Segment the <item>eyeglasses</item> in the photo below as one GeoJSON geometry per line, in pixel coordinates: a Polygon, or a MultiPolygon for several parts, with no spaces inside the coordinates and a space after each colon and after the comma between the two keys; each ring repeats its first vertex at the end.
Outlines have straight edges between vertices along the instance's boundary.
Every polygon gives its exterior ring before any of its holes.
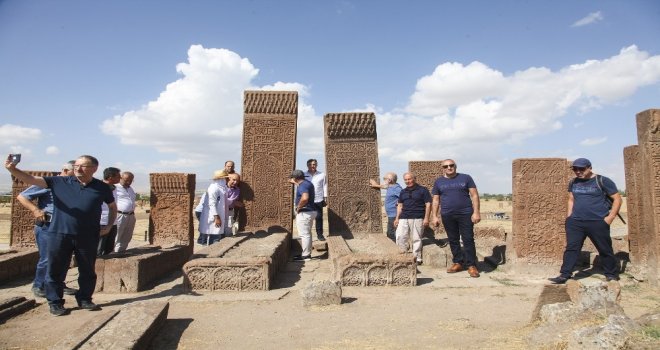
{"type": "Polygon", "coordinates": [[[453,168],[457,165],[455,164],[445,164],[447,165],[442,165],[442,168],[446,169],[449,168],[453,168]]]}
{"type": "Polygon", "coordinates": [[[578,172],[582,172],[586,170],[588,168],[584,167],[572,167],[572,170],[575,172],[580,171],[578,172]]]}

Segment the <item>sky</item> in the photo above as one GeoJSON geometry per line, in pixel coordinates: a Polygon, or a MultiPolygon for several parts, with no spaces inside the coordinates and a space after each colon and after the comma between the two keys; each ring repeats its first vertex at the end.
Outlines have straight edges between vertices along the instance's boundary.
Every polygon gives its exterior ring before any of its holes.
{"type": "MultiPolygon", "coordinates": [[[[227,160],[235,160],[240,173],[243,108],[242,99],[244,90],[296,90],[299,94],[296,167],[305,170],[307,158],[318,158],[320,171],[324,170],[323,116],[327,113],[366,111],[376,114],[380,172],[395,171],[401,180],[409,161],[455,159],[459,171],[472,175],[481,193],[511,193],[513,160],[519,158],[590,158],[595,172],[611,177],[620,189],[625,189],[623,148],[637,143],[635,114],[660,106],[660,1],[392,1],[301,1],[204,1],[142,0],[88,1],[0,0],[0,151],[23,154],[19,168],[27,170],[58,170],[61,164],[82,154],[96,155],[101,164],[95,177],[102,178],[102,169],[111,166],[136,173],[134,188],[147,193],[149,172],[196,172],[198,184],[203,183],[227,160]]],[[[11,189],[10,175],[0,171],[0,190],[11,189]]]]}

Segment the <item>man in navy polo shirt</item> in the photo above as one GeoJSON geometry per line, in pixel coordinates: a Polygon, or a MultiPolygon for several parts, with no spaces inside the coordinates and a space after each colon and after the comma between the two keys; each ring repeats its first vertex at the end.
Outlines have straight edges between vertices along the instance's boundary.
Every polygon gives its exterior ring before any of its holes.
{"type": "Polygon", "coordinates": [[[610,225],[616,217],[622,204],[622,200],[616,186],[612,180],[606,177],[597,175],[593,172],[591,162],[585,158],[577,158],[572,164],[572,169],[576,176],[568,185],[568,205],[567,218],[565,223],[566,235],[566,246],[559,276],[548,279],[555,284],[564,284],[571,276],[586,238],[589,237],[598,251],[604,272],[607,281],[618,280],[618,269],[616,259],[614,255],[610,233],[610,225]]]}
{"type": "Polygon", "coordinates": [[[401,252],[406,252],[408,249],[408,237],[411,236],[412,244],[412,252],[416,259],[417,264],[422,265],[422,237],[424,228],[429,226],[429,216],[432,198],[428,190],[425,187],[417,185],[415,175],[407,171],[403,177],[406,187],[400,192],[398,202],[396,216],[394,222],[396,229],[396,242],[401,252]]]}
{"type": "Polygon", "coordinates": [[[311,260],[311,252],[312,244],[311,229],[312,223],[317,214],[315,202],[315,192],[314,185],[309,181],[305,179],[304,173],[300,170],[294,170],[290,176],[290,182],[297,186],[295,199],[296,225],[300,239],[301,237],[302,254],[293,258],[296,261],[307,261],[311,260]]]}
{"type": "Polygon", "coordinates": [[[92,295],[96,286],[95,262],[99,235],[107,235],[112,225],[100,226],[101,205],[104,201],[110,208],[108,223],[114,222],[117,212],[111,188],[92,176],[98,170],[98,159],[88,155],[81,156],[74,162],[74,176],[66,177],[57,176],[43,177],[32,176],[16,168],[10,154],[4,165],[13,176],[24,183],[50,189],[53,196],[54,210],[48,233],[47,246],[47,257],[46,296],[49,303],[51,315],[61,316],[69,312],[64,306],[63,292],[64,282],[71,255],[75,253],[79,275],[78,279],[79,289],[75,295],[79,308],[96,311],[100,307],[92,302],[92,295]]]}
{"type": "Polygon", "coordinates": [[[440,214],[443,225],[446,230],[452,255],[453,264],[447,269],[447,273],[455,273],[463,270],[467,265],[469,275],[476,278],[480,276],[476,264],[477,260],[474,239],[474,225],[480,221],[480,200],[476,185],[470,175],[457,172],[457,166],[455,160],[447,159],[441,162],[443,175],[436,180],[432,189],[433,199],[433,226],[439,226],[438,212],[440,214]],[[463,243],[463,251],[461,247],[461,239],[463,243]]]}

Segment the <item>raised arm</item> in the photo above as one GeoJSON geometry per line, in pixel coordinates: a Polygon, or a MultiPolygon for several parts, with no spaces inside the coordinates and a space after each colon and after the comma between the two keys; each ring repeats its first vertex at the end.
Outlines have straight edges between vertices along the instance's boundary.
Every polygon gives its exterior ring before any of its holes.
{"type": "Polygon", "coordinates": [[[37,186],[43,188],[47,188],[47,184],[42,177],[36,177],[28,174],[24,172],[17,168],[15,163],[13,163],[11,159],[11,155],[9,155],[5,163],[5,167],[10,173],[12,175],[20,181],[27,184],[37,186]]]}

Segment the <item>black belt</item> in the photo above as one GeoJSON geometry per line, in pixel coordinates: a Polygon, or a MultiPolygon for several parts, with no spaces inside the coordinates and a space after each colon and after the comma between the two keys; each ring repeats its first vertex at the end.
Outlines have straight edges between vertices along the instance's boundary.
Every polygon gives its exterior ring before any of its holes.
{"type": "Polygon", "coordinates": [[[135,213],[133,212],[126,212],[118,211],[119,214],[128,215],[132,215],[135,213]]]}

